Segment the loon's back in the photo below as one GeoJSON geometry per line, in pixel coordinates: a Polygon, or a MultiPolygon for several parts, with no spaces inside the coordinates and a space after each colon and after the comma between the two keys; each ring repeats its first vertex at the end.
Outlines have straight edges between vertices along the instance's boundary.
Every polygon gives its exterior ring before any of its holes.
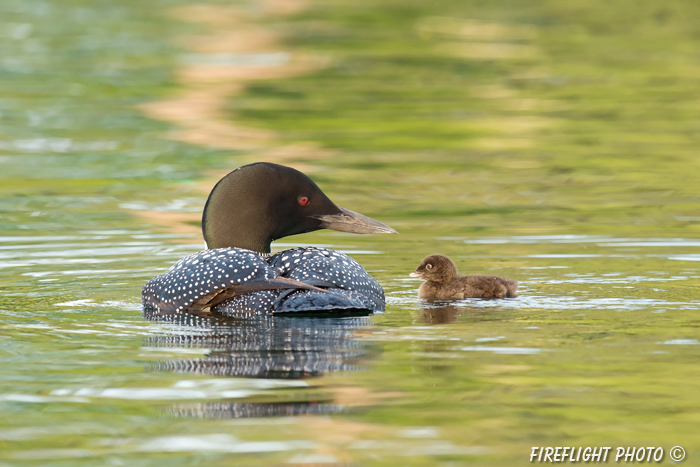
{"type": "Polygon", "coordinates": [[[181,259],[166,272],[150,280],[143,289],[142,296],[144,307],[165,312],[201,311],[208,308],[225,315],[336,312],[341,313],[367,313],[383,311],[385,302],[382,287],[355,260],[344,254],[324,248],[307,247],[287,250],[266,258],[252,251],[238,248],[226,248],[201,251],[181,259]]]}

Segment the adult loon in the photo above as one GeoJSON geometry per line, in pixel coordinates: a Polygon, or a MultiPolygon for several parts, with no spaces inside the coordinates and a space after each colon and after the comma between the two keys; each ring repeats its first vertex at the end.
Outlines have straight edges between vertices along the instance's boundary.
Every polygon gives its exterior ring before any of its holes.
{"type": "Polygon", "coordinates": [[[308,176],[290,167],[269,163],[255,163],[238,168],[221,179],[210,193],[203,212],[202,227],[207,249],[181,259],[166,272],[149,280],[142,290],[142,301],[145,309],[154,309],[161,313],[213,311],[226,315],[337,312],[369,313],[384,310],[384,294],[380,285],[356,261],[344,254],[324,248],[310,247],[294,248],[269,256],[271,242],[282,237],[318,230],[323,228],[352,233],[398,233],[393,229],[370,218],[335,205],[308,176]]]}

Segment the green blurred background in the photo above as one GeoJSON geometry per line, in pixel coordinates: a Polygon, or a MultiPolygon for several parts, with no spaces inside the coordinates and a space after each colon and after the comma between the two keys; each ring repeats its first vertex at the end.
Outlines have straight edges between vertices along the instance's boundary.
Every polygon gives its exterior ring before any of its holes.
{"type": "Polygon", "coordinates": [[[662,446],[667,453],[676,444],[685,447],[687,465],[700,465],[698,390],[700,286],[700,157],[700,4],[689,0],[534,1],[216,1],[192,4],[181,1],[4,0],[0,5],[0,309],[0,466],[360,464],[365,465],[525,465],[534,446],[662,446]],[[194,371],[163,371],[169,362],[233,354],[217,341],[192,343],[187,336],[207,335],[208,329],[142,320],[139,293],[144,282],[202,244],[197,224],[207,193],[222,173],[258,159],[292,165],[308,173],[336,203],[395,226],[400,236],[355,236],[326,231],[285,239],[272,246],[326,245],[349,253],[381,282],[387,294],[387,311],[348,327],[359,352],[333,348],[324,358],[354,361],[354,371],[328,371],[298,379],[225,377],[194,371]],[[472,300],[449,304],[425,304],[416,298],[420,281],[406,277],[428,253],[452,256],[462,272],[497,273],[520,281],[520,298],[500,302],[472,300]],[[328,408],[302,416],[234,418],[225,408],[233,403],[271,405],[289,403],[328,408]]]}

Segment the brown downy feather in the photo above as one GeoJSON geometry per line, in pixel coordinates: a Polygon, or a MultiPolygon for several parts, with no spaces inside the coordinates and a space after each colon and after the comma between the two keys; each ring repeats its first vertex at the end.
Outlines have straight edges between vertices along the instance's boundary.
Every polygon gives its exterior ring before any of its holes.
{"type": "Polygon", "coordinates": [[[419,297],[425,299],[437,299],[435,300],[474,298],[515,298],[518,285],[516,281],[496,276],[476,275],[460,276],[454,263],[447,256],[435,254],[425,257],[418,268],[409,275],[413,277],[419,277],[427,281],[419,288],[419,297]]]}

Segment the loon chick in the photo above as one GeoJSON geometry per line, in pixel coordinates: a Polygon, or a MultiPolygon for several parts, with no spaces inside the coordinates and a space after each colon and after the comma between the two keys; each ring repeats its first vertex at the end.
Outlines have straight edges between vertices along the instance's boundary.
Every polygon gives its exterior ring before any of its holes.
{"type": "Polygon", "coordinates": [[[495,276],[477,275],[459,276],[455,265],[447,256],[435,254],[425,257],[418,268],[409,274],[412,277],[418,277],[427,281],[419,288],[419,297],[425,299],[434,299],[438,300],[475,298],[510,298],[515,297],[518,283],[512,280],[495,276]]]}
{"type": "Polygon", "coordinates": [[[142,298],[144,309],[154,309],[161,313],[196,312],[208,309],[227,315],[302,312],[360,311],[365,313],[384,310],[384,293],[380,285],[354,260],[344,254],[323,248],[310,247],[289,249],[270,256],[270,242],[283,237],[318,230],[323,228],[354,233],[398,233],[391,228],[377,221],[334,204],[309,177],[292,168],[270,163],[255,163],[238,168],[221,179],[210,193],[203,212],[202,227],[207,249],[181,259],[166,272],[150,280],[143,288],[142,298]]]}

